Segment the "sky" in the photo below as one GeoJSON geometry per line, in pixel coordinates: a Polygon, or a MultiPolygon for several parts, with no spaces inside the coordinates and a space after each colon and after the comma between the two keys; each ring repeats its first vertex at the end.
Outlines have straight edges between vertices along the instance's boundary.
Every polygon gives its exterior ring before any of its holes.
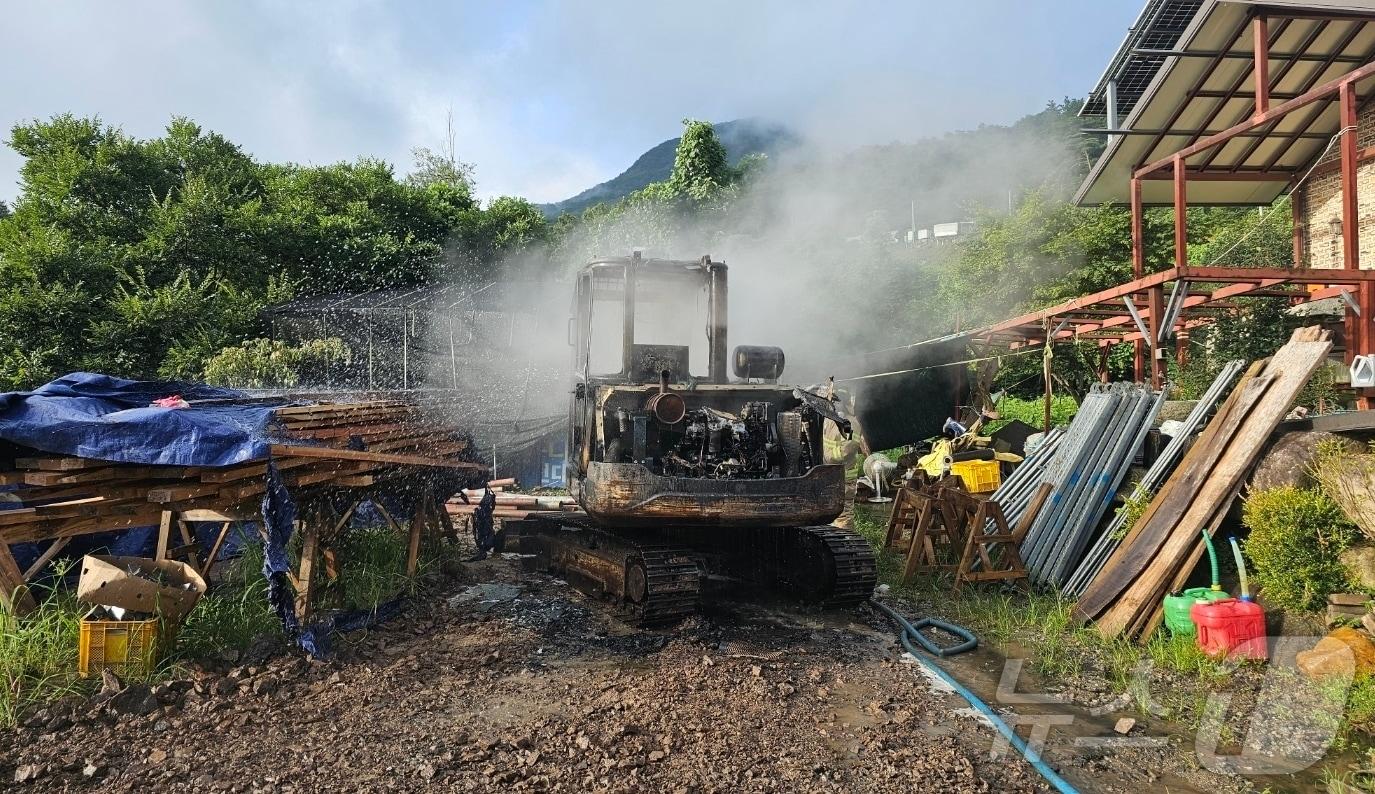
{"type": "MultiPolygon", "coordinates": [[[[647,148],[676,135],[684,117],[718,121],[751,116],[781,122],[814,142],[840,150],[1013,121],[1054,101],[1090,90],[1140,10],[1143,0],[991,0],[851,2],[704,0],[676,3],[629,0],[533,0],[387,3],[367,0],[192,2],[46,0],[7,3],[0,40],[6,78],[0,81],[0,122],[6,135],[13,124],[66,112],[99,118],[139,138],[158,136],[172,116],[184,116],[226,136],[260,160],[321,164],[367,156],[385,159],[405,173],[415,146],[443,149],[451,117],[457,156],[474,166],[479,196],[520,195],[537,202],[558,201],[619,173],[647,148]]],[[[17,196],[20,157],[0,146],[0,200],[17,196]]]]}

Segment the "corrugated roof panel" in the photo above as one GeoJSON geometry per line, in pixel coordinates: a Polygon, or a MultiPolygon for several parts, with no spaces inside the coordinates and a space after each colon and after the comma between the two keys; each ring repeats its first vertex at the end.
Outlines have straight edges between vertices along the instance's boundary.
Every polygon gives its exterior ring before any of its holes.
{"type": "MultiPolygon", "coordinates": [[[[1114,135],[1075,198],[1082,204],[1126,203],[1132,172],[1141,165],[1163,159],[1200,138],[1243,122],[1255,111],[1251,57],[1252,18],[1259,4],[1245,0],[1205,0],[1197,5],[1171,49],[1196,52],[1197,56],[1165,58],[1118,126],[1135,130],[1177,130],[1181,133],[1114,135]],[[1218,51],[1238,53],[1244,57],[1215,57],[1218,51]]],[[[1272,107],[1320,84],[1327,83],[1375,58],[1375,0],[1349,0],[1345,2],[1269,0],[1263,4],[1270,18],[1271,52],[1343,61],[1270,59],[1272,107]],[[1322,19],[1301,16],[1318,11],[1370,16],[1370,20],[1322,19]],[[1296,9],[1296,17],[1283,17],[1287,8],[1296,9]]],[[[1189,165],[1214,171],[1283,169],[1294,172],[1307,167],[1338,128],[1336,109],[1324,103],[1299,110],[1273,125],[1273,137],[1242,137],[1189,158],[1189,165]]],[[[1196,181],[1188,186],[1191,203],[1267,204],[1287,188],[1288,174],[1276,174],[1274,181],[1196,181]]],[[[1151,205],[1172,203],[1172,189],[1168,181],[1148,180],[1143,186],[1143,200],[1151,205]]],[[[1140,36],[1129,36],[1113,64],[1132,65],[1131,51],[1145,46],[1140,36]]],[[[1150,3],[1147,11],[1162,4],[1150,3]]]]}

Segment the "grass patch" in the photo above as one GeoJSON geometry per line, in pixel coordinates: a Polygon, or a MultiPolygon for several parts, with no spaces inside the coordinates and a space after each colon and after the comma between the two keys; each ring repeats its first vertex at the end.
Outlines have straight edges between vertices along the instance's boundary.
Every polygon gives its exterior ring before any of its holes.
{"type": "Polygon", "coordinates": [[[247,648],[258,638],[265,635],[281,635],[281,624],[267,600],[267,581],[262,577],[263,551],[261,545],[250,543],[243,547],[242,555],[230,563],[227,577],[201,599],[180,630],[172,660],[205,658],[227,648],[247,648]]]}
{"type": "MultiPolygon", "coordinates": [[[[18,617],[0,607],[0,727],[12,726],[30,707],[71,694],[89,694],[100,678],[83,679],[77,674],[80,619],[89,608],[76,601],[73,588],[58,585],[32,588],[38,609],[18,617]]],[[[267,600],[267,584],[262,576],[263,550],[257,543],[247,543],[239,557],[225,565],[223,576],[199,602],[178,632],[174,650],[150,676],[151,681],[177,676],[180,663],[212,657],[227,649],[245,649],[263,637],[282,637],[282,626],[267,600]]],[[[347,532],[338,547],[339,575],[334,583],[317,582],[318,603],[348,609],[370,609],[399,595],[414,595],[424,574],[460,552],[451,544],[422,549],[417,578],[406,577],[404,570],[408,540],[386,528],[376,527],[347,532]]],[[[59,560],[52,582],[61,582],[74,562],[59,560]]]]}
{"type": "MultiPolygon", "coordinates": [[[[13,725],[18,717],[32,705],[72,694],[85,693],[89,687],[77,674],[79,625],[82,610],[71,590],[38,586],[30,590],[39,604],[37,610],[18,618],[6,608],[0,606],[0,726],[13,725]]],[[[57,563],[55,582],[60,582],[72,563],[57,563]]]]}
{"type": "MultiPolygon", "coordinates": [[[[997,408],[1000,418],[987,424],[982,432],[986,435],[995,431],[1013,420],[1019,420],[1036,428],[1042,428],[1044,421],[1044,402],[1042,398],[1024,399],[1005,395],[999,402],[997,408]]],[[[1061,394],[1052,396],[1051,411],[1051,421],[1053,426],[1066,426],[1077,412],[1078,404],[1072,396],[1061,394]]]]}
{"type": "MultiPolygon", "coordinates": [[[[878,579],[900,595],[920,603],[930,604],[944,617],[972,628],[985,643],[1006,652],[1029,652],[1031,668],[1050,679],[1074,678],[1088,668],[1098,668],[1118,693],[1137,685],[1136,672],[1143,659],[1153,662],[1156,667],[1184,675],[1204,687],[1214,685],[1228,676],[1227,667],[1203,655],[1190,638],[1175,638],[1162,631],[1144,646],[1122,639],[1106,639],[1090,626],[1079,625],[1072,615],[1073,602],[1054,592],[1013,593],[991,587],[968,587],[953,595],[948,578],[925,577],[910,585],[899,584],[902,562],[897,555],[881,549],[886,535],[887,510],[860,506],[855,513],[855,529],[869,539],[878,552],[878,579]]],[[[1137,697],[1136,703],[1149,702],[1145,697],[1137,697]]]]}

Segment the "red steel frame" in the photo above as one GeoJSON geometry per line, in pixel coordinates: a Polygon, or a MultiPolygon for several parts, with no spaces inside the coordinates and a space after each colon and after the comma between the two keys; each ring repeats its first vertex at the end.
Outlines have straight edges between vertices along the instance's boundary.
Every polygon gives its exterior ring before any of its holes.
{"type": "MultiPolygon", "coordinates": [[[[1017,317],[974,332],[973,337],[1016,348],[1067,339],[1097,340],[1104,351],[1099,363],[1105,378],[1107,345],[1133,341],[1136,351],[1136,380],[1147,379],[1145,359],[1149,359],[1149,381],[1156,389],[1162,387],[1166,360],[1161,345],[1168,333],[1184,343],[1190,328],[1211,322],[1217,312],[1231,307],[1230,300],[1242,296],[1288,297],[1297,304],[1347,293],[1346,352],[1348,363],[1353,356],[1375,353],[1371,311],[1375,310],[1375,270],[1360,270],[1356,173],[1359,161],[1375,156],[1375,150],[1357,151],[1357,83],[1375,75],[1375,59],[1323,85],[1309,88],[1277,105],[1271,105],[1270,44],[1289,19],[1316,17],[1299,9],[1275,10],[1272,6],[1252,18],[1254,113],[1246,120],[1197,140],[1172,154],[1133,170],[1130,192],[1133,279],[1119,286],[1017,317]],[[1253,138],[1248,155],[1269,134],[1295,141],[1296,134],[1274,132],[1275,124],[1286,115],[1318,103],[1338,101],[1341,119],[1339,172],[1341,180],[1343,261],[1342,269],[1210,267],[1188,265],[1186,212],[1189,180],[1295,180],[1299,174],[1273,169],[1278,154],[1261,170],[1240,170],[1240,165],[1208,170],[1220,147],[1239,137],[1253,138]],[[1175,253],[1173,268],[1149,275],[1145,273],[1142,180],[1172,179],[1175,253]],[[1188,158],[1207,154],[1202,167],[1190,169],[1188,158]],[[1272,34],[1268,17],[1283,17],[1272,34]],[[1172,285],[1171,302],[1167,307],[1165,286],[1172,285]]],[[[1303,232],[1295,206],[1294,254],[1296,266],[1302,261],[1303,232]]],[[[1367,407],[1375,390],[1360,390],[1361,407],[1367,407]]],[[[1321,105],[1305,119],[1305,132],[1321,110],[1321,105]]],[[[1182,363],[1187,344],[1176,345],[1182,363]]],[[[1339,55],[1340,49],[1327,57],[1330,65],[1339,55]]],[[[1282,76],[1293,63],[1292,59],[1277,73],[1282,76]]]]}

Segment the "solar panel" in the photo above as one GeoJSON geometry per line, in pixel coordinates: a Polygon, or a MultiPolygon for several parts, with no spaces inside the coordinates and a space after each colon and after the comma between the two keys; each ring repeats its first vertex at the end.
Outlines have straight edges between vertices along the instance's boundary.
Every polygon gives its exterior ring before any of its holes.
{"type": "Polygon", "coordinates": [[[1172,49],[1187,28],[1202,5],[1204,0],[1152,0],[1138,19],[1138,25],[1131,30],[1109,69],[1088,97],[1080,115],[1107,115],[1106,96],[1107,83],[1115,77],[1117,84],[1118,118],[1124,118],[1129,114],[1165,61],[1165,56],[1146,56],[1133,54],[1137,49],[1172,49]]]}

